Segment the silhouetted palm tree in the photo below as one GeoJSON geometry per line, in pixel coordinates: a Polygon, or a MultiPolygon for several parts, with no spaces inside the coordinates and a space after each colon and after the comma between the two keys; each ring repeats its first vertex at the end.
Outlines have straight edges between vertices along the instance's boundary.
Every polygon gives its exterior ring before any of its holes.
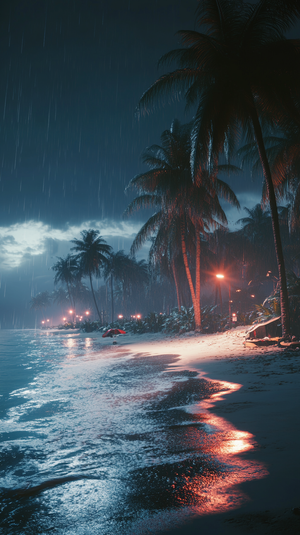
{"type": "Polygon", "coordinates": [[[233,2],[226,0],[201,0],[197,13],[197,24],[205,29],[204,33],[193,31],[179,31],[185,48],[168,52],[162,59],[160,64],[175,61],[180,68],[163,76],[142,96],[139,106],[139,112],[147,110],[161,95],[184,95],[188,106],[196,106],[196,111],[192,136],[192,168],[195,175],[204,156],[210,164],[218,160],[220,152],[233,149],[240,128],[249,141],[255,140],[257,144],[270,204],[275,245],[281,289],[281,306],[283,335],[289,334],[288,296],[276,201],[271,172],[263,139],[263,124],[285,128],[286,116],[293,116],[300,123],[297,105],[300,78],[298,66],[300,57],[299,40],[286,40],[284,34],[296,20],[300,13],[299,2],[280,0],[259,0],[256,4],[233,2]]]}
{"type": "Polygon", "coordinates": [[[52,304],[51,296],[48,291],[44,291],[39,293],[35,296],[31,298],[30,305],[30,309],[37,311],[42,311],[44,310],[52,304]]]}
{"type": "Polygon", "coordinates": [[[52,292],[52,298],[53,302],[61,306],[62,309],[70,304],[69,303],[68,293],[61,287],[52,292]]]}
{"type": "Polygon", "coordinates": [[[130,270],[130,259],[123,250],[111,254],[104,268],[104,277],[110,280],[111,294],[111,321],[114,322],[114,280],[121,282],[126,272],[130,270]]]}
{"type": "Polygon", "coordinates": [[[101,270],[106,264],[111,253],[112,248],[106,242],[99,234],[99,231],[90,229],[81,231],[82,240],[74,239],[70,242],[76,244],[70,249],[79,253],[74,257],[79,264],[81,275],[89,277],[92,294],[94,302],[100,321],[101,321],[101,317],[96,300],[92,282],[92,276],[99,277],[101,274],[101,270]]]}
{"type": "Polygon", "coordinates": [[[80,278],[79,269],[78,263],[76,258],[72,255],[68,254],[66,258],[58,257],[58,261],[51,268],[56,272],[54,280],[54,284],[62,283],[66,285],[69,299],[71,306],[75,309],[75,302],[74,297],[72,294],[72,285],[80,278]]]}
{"type": "Polygon", "coordinates": [[[147,149],[143,156],[143,160],[150,167],[150,171],[138,175],[130,182],[129,187],[136,187],[141,194],[129,204],[125,214],[130,214],[136,209],[156,205],[160,206],[160,210],[151,216],[136,236],[132,246],[134,252],[153,232],[157,232],[157,237],[162,230],[169,235],[174,235],[174,227],[180,240],[184,264],[194,307],[195,323],[196,330],[201,329],[200,288],[200,263],[201,235],[205,234],[209,229],[221,223],[226,224],[227,220],[219,201],[219,194],[238,208],[239,203],[228,185],[217,177],[217,173],[224,166],[216,166],[209,171],[199,167],[193,180],[190,164],[190,125],[182,125],[176,120],[171,124],[171,129],[164,132],[161,137],[162,146],[154,145],[147,149]],[[192,235],[189,229],[193,226],[193,235],[195,242],[195,284],[192,277],[187,246],[187,238],[192,235]]]}

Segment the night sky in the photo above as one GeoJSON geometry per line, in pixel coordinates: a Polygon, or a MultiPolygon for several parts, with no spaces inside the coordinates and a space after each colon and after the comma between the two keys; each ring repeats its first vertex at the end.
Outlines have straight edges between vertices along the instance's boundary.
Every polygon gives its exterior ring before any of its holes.
{"type": "MultiPolygon", "coordinates": [[[[80,229],[97,228],[101,234],[114,248],[128,251],[134,236],[145,216],[141,214],[126,222],[122,221],[122,213],[131,198],[124,194],[124,189],[133,176],[144,169],[139,157],[146,146],[160,142],[160,134],[170,126],[172,119],[176,117],[183,122],[190,120],[193,114],[184,115],[184,104],[168,105],[139,120],[135,116],[135,109],[142,94],[161,73],[157,68],[157,63],[162,54],[178,46],[177,30],[194,28],[194,15],[198,0],[37,0],[2,0],[0,6],[0,66],[1,70],[0,97],[0,275],[0,320],[2,327],[25,326],[30,298],[42,290],[53,290],[53,265],[57,256],[65,256],[69,249],[69,240],[80,235],[80,229]]],[[[249,173],[229,181],[243,205],[250,207],[260,200],[261,179],[252,184],[249,173]]],[[[228,213],[231,223],[241,215],[228,213]]]]}

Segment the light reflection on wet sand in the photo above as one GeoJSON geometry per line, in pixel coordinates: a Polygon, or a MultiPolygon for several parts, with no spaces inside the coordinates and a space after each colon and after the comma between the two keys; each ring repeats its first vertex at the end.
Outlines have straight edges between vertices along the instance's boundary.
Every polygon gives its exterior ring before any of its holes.
{"type": "MultiPolygon", "coordinates": [[[[223,388],[220,392],[212,393],[210,398],[186,409],[206,425],[206,433],[201,435],[199,447],[202,456],[207,456],[210,460],[215,459],[223,468],[223,475],[210,473],[206,474],[202,473],[191,477],[185,476],[185,481],[180,488],[180,496],[177,496],[177,505],[181,504],[181,509],[165,511],[155,516],[151,521],[145,519],[135,524],[132,534],[137,535],[145,535],[150,532],[157,533],[174,528],[196,517],[211,514],[221,513],[236,509],[249,500],[248,496],[241,490],[240,485],[248,481],[261,479],[269,475],[265,465],[261,462],[246,459],[242,455],[258,446],[253,435],[249,432],[237,430],[229,421],[211,412],[217,403],[225,400],[226,396],[240,389],[242,385],[228,382],[211,380],[203,373],[199,376],[223,388]]],[[[185,444],[194,442],[194,436],[185,437],[185,444]]],[[[173,492],[176,492],[176,485],[173,485],[173,492]]],[[[188,434],[192,435],[192,430],[188,430],[188,434]]]]}

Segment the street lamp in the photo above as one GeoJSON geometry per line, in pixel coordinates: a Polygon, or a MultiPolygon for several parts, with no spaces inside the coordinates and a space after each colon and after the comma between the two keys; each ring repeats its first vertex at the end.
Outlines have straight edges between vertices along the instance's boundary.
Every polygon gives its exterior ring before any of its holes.
{"type": "Polygon", "coordinates": [[[224,274],[219,273],[217,274],[216,275],[217,280],[216,293],[216,305],[217,303],[217,293],[219,289],[220,304],[220,308],[221,312],[222,315],[222,298],[220,282],[223,278],[224,280],[224,274]]]}
{"type": "MultiPolygon", "coordinates": [[[[231,297],[231,287],[230,280],[228,280],[228,300],[229,320],[229,325],[231,325],[231,306],[232,302],[231,297]]],[[[222,296],[221,292],[220,281],[225,278],[224,274],[219,273],[215,275],[218,280],[217,283],[219,290],[220,301],[221,313],[222,315],[222,296]]]]}

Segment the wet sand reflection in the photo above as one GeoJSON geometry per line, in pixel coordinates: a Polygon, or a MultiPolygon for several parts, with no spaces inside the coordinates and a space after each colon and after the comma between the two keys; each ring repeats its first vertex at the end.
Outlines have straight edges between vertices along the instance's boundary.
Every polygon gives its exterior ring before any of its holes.
{"type": "MultiPolygon", "coordinates": [[[[209,398],[203,400],[191,407],[185,407],[186,416],[192,417],[192,421],[177,426],[177,433],[168,436],[168,457],[173,453],[185,452],[184,458],[179,463],[160,465],[151,475],[151,470],[143,472],[147,487],[144,498],[144,506],[149,512],[151,500],[154,508],[162,510],[153,518],[137,522],[132,533],[139,535],[146,533],[163,531],[185,522],[196,516],[226,512],[239,507],[248,500],[247,495],[241,490],[240,485],[245,482],[266,477],[268,473],[264,464],[244,458],[244,454],[257,446],[254,436],[248,432],[238,430],[228,421],[212,412],[217,402],[224,400],[226,396],[239,389],[242,385],[220,381],[216,381],[206,378],[210,385],[214,385],[219,391],[212,393],[209,398]]],[[[143,486],[140,481],[140,493],[138,501],[143,497],[143,486]]]]}

